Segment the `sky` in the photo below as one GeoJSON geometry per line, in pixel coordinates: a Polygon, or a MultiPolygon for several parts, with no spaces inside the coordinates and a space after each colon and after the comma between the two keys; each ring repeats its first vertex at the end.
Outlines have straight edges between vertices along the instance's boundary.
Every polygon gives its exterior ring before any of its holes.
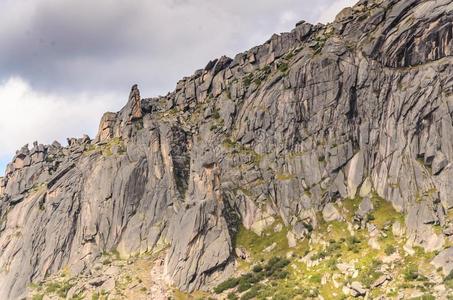
{"type": "Polygon", "coordinates": [[[102,114],[107,111],[118,111],[126,103],[130,87],[138,83],[143,97],[152,97],[165,94],[174,89],[178,80],[205,66],[209,60],[225,55],[232,57],[237,54],[266,41],[272,34],[290,31],[298,21],[304,20],[313,24],[331,22],[342,8],[353,5],[356,0],[153,0],[0,0],[0,177],[17,149],[32,141],[48,144],[56,140],[64,143],[67,137],[79,137],[86,133],[94,138],[102,114]]]}

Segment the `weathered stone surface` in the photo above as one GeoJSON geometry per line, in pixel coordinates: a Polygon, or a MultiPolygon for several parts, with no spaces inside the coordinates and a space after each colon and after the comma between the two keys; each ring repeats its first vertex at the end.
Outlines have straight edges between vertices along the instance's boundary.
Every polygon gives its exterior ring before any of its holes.
{"type": "Polygon", "coordinates": [[[395,221],[392,225],[392,232],[395,237],[401,237],[403,236],[405,232],[405,228],[404,227],[399,221],[395,221]]]}
{"type": "Polygon", "coordinates": [[[437,220],[433,210],[427,202],[416,203],[409,209],[406,221],[406,231],[408,239],[406,244],[411,247],[414,246],[419,246],[424,247],[428,251],[440,250],[444,244],[445,240],[442,234],[437,234],[434,230],[432,226],[437,220]]]}
{"type": "Polygon", "coordinates": [[[354,297],[364,296],[366,294],[367,290],[363,287],[361,283],[357,281],[355,281],[351,283],[349,287],[350,289],[351,295],[354,297]]]}
{"type": "Polygon", "coordinates": [[[297,240],[295,234],[290,231],[289,233],[288,231],[286,238],[287,236],[288,244],[289,248],[292,248],[297,246],[297,240]]]}
{"type": "Polygon", "coordinates": [[[436,154],[432,163],[432,171],[434,175],[438,175],[439,173],[443,171],[444,168],[448,165],[448,161],[447,158],[442,152],[438,151],[436,154]]]}
{"type": "Polygon", "coordinates": [[[348,177],[347,184],[349,197],[353,198],[356,195],[358,187],[360,186],[363,180],[364,170],[364,155],[362,151],[359,151],[351,160],[349,163],[348,169],[348,177]]]}
{"type": "MultiPolygon", "coordinates": [[[[0,272],[0,299],[14,299],[25,295],[27,285],[32,281],[38,281],[66,266],[74,273],[83,274],[106,251],[116,249],[124,257],[168,247],[164,274],[172,285],[186,291],[207,288],[231,274],[235,258],[232,241],[240,224],[261,233],[276,220],[281,220],[291,231],[294,241],[305,236],[309,228],[316,228],[319,211],[327,221],[343,219],[335,205],[348,197],[379,195],[404,215],[408,242],[405,248],[412,253],[414,245],[424,247],[426,251],[441,250],[452,223],[450,211],[453,207],[453,122],[452,5],[449,1],[395,0],[373,1],[362,0],[355,6],[342,12],[333,24],[315,26],[301,21],[291,32],[275,35],[267,42],[230,58],[222,57],[178,82],[175,90],[162,97],[142,99],[137,87],[133,85],[127,104],[120,112],[104,114],[96,138],[69,139],[65,148],[58,144],[25,146],[16,153],[0,183],[0,266],[8,266],[8,272],[0,272]]],[[[360,216],[369,211],[369,203],[363,201],[360,216]]],[[[395,225],[391,228],[400,235],[403,231],[395,225]]]]}
{"type": "Polygon", "coordinates": [[[450,274],[453,270],[453,247],[448,248],[442,251],[432,260],[431,264],[436,268],[441,268],[444,275],[446,276],[450,274]]]}
{"type": "Polygon", "coordinates": [[[327,222],[338,221],[342,219],[342,217],[338,210],[337,209],[334,204],[330,203],[326,204],[322,212],[323,219],[327,222]]]}
{"type": "Polygon", "coordinates": [[[378,279],[371,284],[371,287],[374,288],[379,287],[383,285],[387,282],[393,279],[392,278],[390,275],[381,275],[378,279]]]}
{"type": "Polygon", "coordinates": [[[360,219],[362,219],[366,217],[373,209],[374,208],[370,198],[367,197],[363,199],[359,205],[359,207],[357,211],[356,212],[356,216],[360,219]]]}
{"type": "Polygon", "coordinates": [[[99,128],[97,137],[97,141],[102,142],[108,141],[109,139],[113,137],[114,134],[113,129],[114,124],[116,120],[116,113],[112,113],[106,112],[103,116],[101,120],[99,128]]]}

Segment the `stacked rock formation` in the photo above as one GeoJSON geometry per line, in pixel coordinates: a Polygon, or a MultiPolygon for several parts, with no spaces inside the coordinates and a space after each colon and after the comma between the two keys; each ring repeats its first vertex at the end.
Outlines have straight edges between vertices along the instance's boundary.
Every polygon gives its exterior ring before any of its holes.
{"type": "MultiPolygon", "coordinates": [[[[316,227],[320,212],[331,203],[342,199],[377,194],[406,215],[407,247],[420,246],[429,251],[440,250],[453,234],[453,68],[451,54],[453,47],[453,2],[446,0],[361,0],[358,4],[341,12],[333,23],[326,25],[312,25],[300,21],[291,32],[273,36],[264,44],[237,55],[234,59],[223,57],[210,62],[205,68],[178,82],[175,90],[164,97],[142,99],[137,87],[133,86],[128,103],[120,112],[104,114],[97,138],[70,139],[67,148],[58,144],[26,146],[18,151],[0,184],[0,299],[14,299],[25,295],[27,285],[67,267],[75,274],[86,272],[104,251],[115,249],[124,257],[168,247],[165,268],[169,282],[182,290],[191,291],[208,287],[231,274],[234,269],[235,257],[233,238],[241,222],[246,228],[265,226],[269,220],[280,217],[291,230],[294,238],[302,238],[308,227],[316,227]],[[435,231],[432,225],[440,225],[441,231],[435,231]]],[[[325,210],[325,214],[335,217],[335,212],[325,210]]]]}

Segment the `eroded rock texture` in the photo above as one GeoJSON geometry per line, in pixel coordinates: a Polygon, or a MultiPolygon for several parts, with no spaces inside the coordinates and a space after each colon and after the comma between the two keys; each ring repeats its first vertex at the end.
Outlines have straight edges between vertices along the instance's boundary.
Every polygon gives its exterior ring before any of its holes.
{"type": "Polygon", "coordinates": [[[231,59],[224,57],[210,62],[205,68],[178,82],[176,90],[163,97],[142,100],[137,87],[133,86],[128,104],[119,113],[107,113],[103,118],[96,139],[70,139],[67,148],[57,144],[27,146],[18,151],[0,184],[0,299],[15,299],[26,294],[26,286],[33,281],[38,281],[64,267],[77,274],[89,271],[90,265],[105,251],[117,249],[123,257],[168,246],[165,271],[170,283],[183,290],[193,290],[205,288],[232,274],[235,259],[234,235],[241,221],[247,228],[260,228],[279,216],[291,229],[293,239],[303,237],[308,225],[315,227],[321,212],[328,203],[375,193],[393,204],[397,210],[406,214],[407,247],[420,246],[429,251],[440,250],[453,233],[452,209],[453,205],[453,93],[452,36],[453,3],[448,0],[363,1],[341,12],[333,24],[314,26],[301,21],[292,32],[273,36],[269,41],[231,59]],[[434,230],[432,225],[440,225],[441,230],[434,230]]]}

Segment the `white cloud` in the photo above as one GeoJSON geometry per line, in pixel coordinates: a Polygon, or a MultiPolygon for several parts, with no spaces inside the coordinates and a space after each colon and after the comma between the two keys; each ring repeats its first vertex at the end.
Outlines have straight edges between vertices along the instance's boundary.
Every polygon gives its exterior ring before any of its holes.
{"type": "Polygon", "coordinates": [[[291,30],[295,24],[302,19],[315,23],[326,9],[333,5],[339,10],[344,0],[249,0],[151,0],[101,0],[91,1],[69,0],[0,0],[0,78],[18,74],[40,89],[71,90],[76,91],[100,88],[122,90],[123,86],[135,81],[151,92],[167,92],[181,76],[191,74],[195,69],[203,67],[209,60],[225,55],[232,56],[267,40],[272,34],[291,30]]]}
{"type": "Polygon", "coordinates": [[[334,17],[343,7],[355,4],[355,0],[226,0],[99,0],[95,1],[63,0],[0,0],[0,175],[6,157],[12,157],[15,150],[36,140],[42,143],[50,143],[54,140],[65,141],[65,137],[77,137],[85,133],[94,135],[102,113],[109,110],[116,111],[126,102],[130,85],[138,83],[145,98],[165,93],[174,88],[177,80],[199,68],[204,67],[209,60],[224,55],[233,56],[263,42],[273,34],[291,30],[297,21],[304,20],[312,23],[333,21],[334,17]]]}
{"type": "Polygon", "coordinates": [[[127,99],[127,95],[121,97],[111,94],[89,94],[85,93],[69,96],[38,92],[32,89],[29,84],[19,77],[13,77],[0,83],[0,105],[1,109],[0,124],[0,158],[10,155],[22,145],[36,141],[43,143],[50,143],[56,140],[64,143],[66,137],[79,137],[86,133],[94,136],[100,118],[105,111],[110,110],[117,111],[127,99]]]}
{"type": "Polygon", "coordinates": [[[333,22],[336,16],[343,8],[347,7],[351,7],[356,4],[359,0],[337,0],[330,3],[326,4],[323,5],[322,13],[319,18],[318,21],[325,24],[328,23],[333,22]]]}

